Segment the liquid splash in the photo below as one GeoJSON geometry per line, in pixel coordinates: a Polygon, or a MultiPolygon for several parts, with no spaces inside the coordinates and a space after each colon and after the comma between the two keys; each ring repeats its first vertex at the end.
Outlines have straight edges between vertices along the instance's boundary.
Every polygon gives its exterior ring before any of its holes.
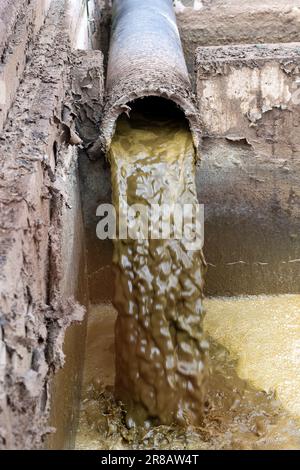
{"type": "Polygon", "coordinates": [[[84,391],[80,424],[78,432],[76,448],[81,449],[245,449],[253,450],[284,449],[300,449],[300,416],[295,411],[299,402],[299,395],[295,394],[287,401],[281,401],[283,389],[293,385],[295,391],[299,390],[299,375],[292,365],[297,351],[296,335],[300,327],[300,296],[276,296],[272,297],[222,298],[205,300],[206,315],[204,323],[205,333],[210,335],[210,373],[207,385],[207,393],[202,420],[198,426],[161,425],[147,429],[140,427],[127,429],[125,407],[114,398],[115,359],[114,336],[114,327],[117,314],[112,305],[96,305],[90,311],[87,342],[84,391]],[[285,380],[282,380],[282,360],[286,365],[285,380]],[[264,355],[260,355],[261,345],[266,345],[268,352],[264,355]],[[242,329],[247,330],[247,342],[242,334],[242,329]],[[286,347],[290,348],[289,356],[286,358],[286,347]],[[251,366],[247,371],[244,367],[248,362],[251,366]],[[262,376],[266,377],[265,382],[261,383],[262,376]],[[255,379],[250,371],[255,371],[255,379]],[[281,338],[285,335],[285,343],[281,338]]]}

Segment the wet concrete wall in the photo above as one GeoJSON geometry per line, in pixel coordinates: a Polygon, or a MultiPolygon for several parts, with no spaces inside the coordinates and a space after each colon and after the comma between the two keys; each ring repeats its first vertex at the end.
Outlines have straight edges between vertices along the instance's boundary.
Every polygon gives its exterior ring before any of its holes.
{"type": "Polygon", "coordinates": [[[298,43],[260,46],[233,46],[198,48],[196,61],[197,69],[197,98],[201,114],[203,138],[202,149],[202,161],[198,171],[198,189],[200,202],[204,203],[206,212],[205,241],[205,250],[209,267],[207,279],[207,293],[211,295],[228,295],[299,292],[300,254],[299,226],[300,220],[300,177],[299,96],[300,48],[298,43]]]}
{"type": "Polygon", "coordinates": [[[114,279],[112,261],[113,248],[111,240],[98,240],[96,233],[96,227],[99,219],[96,215],[97,207],[101,204],[108,203],[112,203],[111,184],[111,176],[109,164],[104,159],[93,161],[88,158],[85,152],[81,154],[79,161],[81,190],[85,228],[87,251],[87,260],[90,304],[95,304],[105,302],[110,302],[113,297],[113,285],[114,279]]]}
{"type": "MultiPolygon", "coordinates": [[[[63,369],[58,370],[51,385],[51,401],[49,425],[54,427],[55,431],[48,436],[47,447],[54,449],[73,449],[78,422],[79,402],[81,394],[82,377],[85,352],[86,322],[87,316],[84,322],[71,325],[66,331],[65,338],[61,337],[61,346],[65,356],[63,369]]],[[[78,154],[71,149],[73,164],[66,166],[67,179],[64,177],[66,202],[62,209],[59,222],[62,226],[61,233],[61,252],[63,269],[59,289],[62,296],[66,299],[74,298],[88,310],[89,303],[86,270],[86,263],[84,233],[79,185],[79,175],[77,165],[78,154]]],[[[64,152],[63,158],[68,157],[68,152],[64,152]]]]}

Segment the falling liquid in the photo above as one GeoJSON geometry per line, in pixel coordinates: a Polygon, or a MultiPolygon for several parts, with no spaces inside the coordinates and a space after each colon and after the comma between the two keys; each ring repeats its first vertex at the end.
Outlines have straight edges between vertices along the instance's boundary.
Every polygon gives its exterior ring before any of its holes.
{"type": "MultiPolygon", "coordinates": [[[[126,405],[128,428],[138,424],[171,424],[175,422],[195,424],[201,420],[205,391],[207,343],[204,338],[202,326],[203,308],[203,273],[205,264],[201,250],[190,250],[183,239],[119,239],[114,242],[114,263],[116,267],[116,290],[114,302],[118,312],[116,327],[116,371],[115,390],[117,398],[126,405]]],[[[126,208],[138,204],[148,208],[154,205],[197,204],[195,177],[195,155],[191,134],[184,118],[170,120],[170,116],[162,117],[162,111],[153,116],[152,112],[142,114],[133,110],[129,118],[123,115],[118,121],[109,156],[112,170],[113,204],[122,218],[126,208]]],[[[174,233],[174,214],[171,214],[171,233],[174,233]]]]}

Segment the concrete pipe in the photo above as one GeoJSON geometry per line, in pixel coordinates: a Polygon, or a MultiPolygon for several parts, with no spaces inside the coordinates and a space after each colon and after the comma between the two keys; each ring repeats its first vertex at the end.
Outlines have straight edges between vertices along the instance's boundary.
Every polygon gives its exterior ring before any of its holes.
{"type": "Polygon", "coordinates": [[[115,130],[116,121],[121,113],[128,111],[131,102],[139,98],[150,96],[156,96],[172,100],[183,111],[189,123],[195,147],[197,150],[199,145],[199,116],[195,105],[189,77],[184,57],[174,11],[172,0],[113,0],[112,26],[106,88],[106,102],[101,127],[101,136],[92,149],[94,155],[102,151],[106,153],[110,146],[111,140],[115,130]]]}

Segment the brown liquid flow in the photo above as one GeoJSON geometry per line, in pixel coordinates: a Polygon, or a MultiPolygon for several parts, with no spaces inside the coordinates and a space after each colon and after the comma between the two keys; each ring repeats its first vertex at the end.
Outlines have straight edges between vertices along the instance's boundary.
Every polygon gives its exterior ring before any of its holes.
{"type": "MultiPolygon", "coordinates": [[[[201,251],[189,251],[182,240],[170,239],[117,239],[114,244],[114,262],[116,269],[116,289],[114,303],[118,311],[116,326],[116,396],[126,405],[128,426],[146,423],[162,424],[181,423],[198,423],[201,417],[204,394],[206,369],[205,365],[208,345],[204,338],[202,326],[203,308],[203,274],[205,263],[201,251]]],[[[142,115],[132,112],[130,119],[124,116],[119,119],[110,151],[114,205],[119,214],[126,205],[141,204],[148,207],[153,204],[197,204],[195,180],[195,155],[191,135],[185,120],[154,120],[142,115]]]]}

